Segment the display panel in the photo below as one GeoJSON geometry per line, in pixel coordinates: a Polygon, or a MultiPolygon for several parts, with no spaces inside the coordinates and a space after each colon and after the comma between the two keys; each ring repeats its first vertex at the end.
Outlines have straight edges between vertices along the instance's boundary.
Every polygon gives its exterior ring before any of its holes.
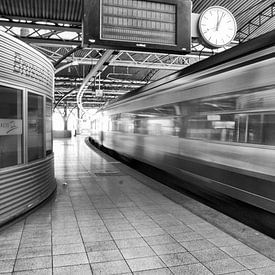
{"type": "Polygon", "coordinates": [[[113,40],[130,41],[145,43],[176,45],[176,5],[171,4],[151,2],[151,1],[146,2],[139,0],[129,0],[125,1],[121,0],[101,0],[101,38],[113,40]]]}
{"type": "Polygon", "coordinates": [[[149,1],[143,0],[98,0],[92,1],[88,0],[84,0],[83,33],[83,44],[95,47],[100,47],[141,51],[181,53],[186,53],[190,51],[191,39],[191,1],[183,0],[153,0],[149,1]]]}

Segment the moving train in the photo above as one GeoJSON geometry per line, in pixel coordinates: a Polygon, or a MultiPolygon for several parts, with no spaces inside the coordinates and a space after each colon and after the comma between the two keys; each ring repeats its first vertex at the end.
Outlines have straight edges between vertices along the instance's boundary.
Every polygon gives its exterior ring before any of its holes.
{"type": "Polygon", "coordinates": [[[161,169],[200,188],[217,192],[265,210],[273,214],[275,213],[275,76],[275,30],[206,59],[124,95],[100,109],[91,122],[91,139],[100,145],[115,151],[124,156],[138,160],[161,169]]]}

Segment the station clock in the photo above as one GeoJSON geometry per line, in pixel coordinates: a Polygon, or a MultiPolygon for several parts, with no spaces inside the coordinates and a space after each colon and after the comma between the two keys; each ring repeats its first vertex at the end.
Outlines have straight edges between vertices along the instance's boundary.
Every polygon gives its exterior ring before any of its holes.
{"type": "Polygon", "coordinates": [[[217,48],[222,47],[230,43],[234,38],[236,34],[237,28],[236,20],[231,12],[225,8],[220,6],[213,6],[208,8],[202,12],[199,18],[198,26],[199,32],[201,36],[202,42],[205,45],[210,48],[217,48]]]}

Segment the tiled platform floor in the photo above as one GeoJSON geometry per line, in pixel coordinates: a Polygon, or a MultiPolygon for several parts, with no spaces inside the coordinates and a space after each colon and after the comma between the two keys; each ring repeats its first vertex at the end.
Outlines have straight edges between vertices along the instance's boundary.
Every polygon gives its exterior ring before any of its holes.
{"type": "MultiPolygon", "coordinates": [[[[55,151],[56,177],[58,181],[58,189],[56,198],[23,220],[0,233],[0,274],[161,274],[196,274],[200,275],[209,274],[236,274],[240,275],[257,274],[275,274],[275,262],[222,231],[161,194],[142,183],[142,176],[138,179],[133,176],[130,168],[118,169],[122,165],[109,157],[104,158],[96,151],[91,150],[84,142],[84,138],[80,137],[69,140],[55,140],[55,151]]],[[[149,180],[144,175],[144,180],[149,180]]]]}

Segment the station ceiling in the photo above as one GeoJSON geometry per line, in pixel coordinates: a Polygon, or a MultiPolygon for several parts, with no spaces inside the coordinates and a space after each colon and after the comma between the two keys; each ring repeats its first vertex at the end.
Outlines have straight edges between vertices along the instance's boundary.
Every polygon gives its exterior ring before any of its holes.
{"type": "MultiPolygon", "coordinates": [[[[48,57],[53,63],[56,69],[55,88],[55,105],[61,107],[65,105],[72,108],[76,107],[77,100],[82,103],[83,108],[96,108],[102,106],[105,102],[125,93],[189,65],[224,49],[216,50],[207,49],[194,38],[192,42],[192,52],[187,55],[176,55],[161,53],[145,53],[129,51],[117,51],[113,52],[108,50],[95,48],[81,48],[83,4],[82,0],[0,0],[0,30],[4,31],[25,41],[48,57]],[[83,94],[78,94],[80,87],[83,94]],[[89,73],[92,78],[88,80],[89,73]],[[103,94],[98,91],[102,90],[103,94]]],[[[207,8],[214,5],[222,6],[230,10],[236,18],[237,26],[236,44],[241,43],[274,29],[275,25],[275,0],[197,0],[193,0],[192,13],[199,14],[207,8]]]]}

